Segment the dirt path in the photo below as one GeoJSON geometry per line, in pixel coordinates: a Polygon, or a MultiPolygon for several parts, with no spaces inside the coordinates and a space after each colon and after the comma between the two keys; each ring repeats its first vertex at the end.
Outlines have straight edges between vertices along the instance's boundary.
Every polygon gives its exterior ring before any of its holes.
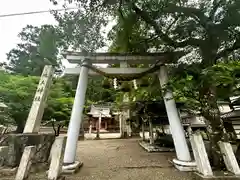
{"type": "Polygon", "coordinates": [[[71,180],[75,180],[79,179],[86,180],[147,180],[145,179],[152,180],[158,179],[167,180],[188,180],[192,179],[190,175],[186,173],[182,173],[174,169],[168,161],[168,160],[172,159],[173,155],[172,153],[148,153],[143,150],[138,144],[136,139],[120,140],[109,140],[87,141],[79,142],[78,154],[79,158],[85,163],[81,170],[74,178],[72,176],[71,180]]]}
{"type": "MultiPolygon", "coordinates": [[[[95,140],[79,141],[77,154],[79,159],[81,159],[84,163],[84,164],[79,173],[66,177],[66,180],[192,180],[193,178],[190,174],[177,171],[172,166],[168,161],[168,160],[172,159],[174,154],[170,153],[148,153],[143,150],[138,144],[136,139],[129,139],[125,140],[117,139],[115,140],[95,140]]],[[[28,179],[35,180],[47,180],[45,173],[30,176],[32,177],[28,179]]]]}

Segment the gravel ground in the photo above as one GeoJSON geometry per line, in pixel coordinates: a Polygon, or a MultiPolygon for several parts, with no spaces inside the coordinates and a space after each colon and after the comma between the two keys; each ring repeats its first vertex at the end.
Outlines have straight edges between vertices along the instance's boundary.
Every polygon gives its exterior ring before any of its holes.
{"type": "MultiPolygon", "coordinates": [[[[78,159],[82,160],[84,164],[80,171],[77,174],[65,177],[68,180],[147,180],[190,180],[194,179],[191,174],[177,171],[172,166],[168,161],[174,157],[174,153],[148,153],[143,150],[138,144],[137,139],[116,139],[112,140],[95,140],[79,141],[79,145],[77,155],[78,155],[78,159]]],[[[47,180],[46,176],[42,173],[30,177],[30,179],[35,180],[47,180]]]]}

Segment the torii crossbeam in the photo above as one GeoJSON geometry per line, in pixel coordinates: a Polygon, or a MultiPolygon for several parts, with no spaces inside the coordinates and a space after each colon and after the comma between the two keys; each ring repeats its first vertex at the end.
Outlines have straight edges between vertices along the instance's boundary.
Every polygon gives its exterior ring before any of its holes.
{"type": "Polygon", "coordinates": [[[157,62],[165,63],[169,63],[172,61],[177,60],[182,56],[186,53],[185,52],[179,51],[174,52],[158,53],[94,53],[74,52],[69,51],[65,53],[64,54],[65,58],[71,63],[79,64],[80,63],[84,60],[90,61],[93,64],[118,64],[122,62],[126,62],[129,64],[154,64],[157,62]]]}

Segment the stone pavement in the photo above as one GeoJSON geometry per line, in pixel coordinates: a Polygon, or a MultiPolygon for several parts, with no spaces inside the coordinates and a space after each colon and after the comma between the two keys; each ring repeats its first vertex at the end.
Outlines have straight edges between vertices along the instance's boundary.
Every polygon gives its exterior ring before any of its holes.
{"type": "MultiPolygon", "coordinates": [[[[191,180],[195,178],[189,173],[180,172],[173,168],[171,164],[167,161],[174,157],[174,153],[148,153],[141,148],[138,143],[138,139],[114,139],[112,140],[91,140],[79,141],[78,153],[78,159],[80,159],[85,163],[78,174],[72,175],[66,177],[66,180],[147,180],[191,180]]],[[[32,176],[28,179],[37,180],[47,180],[46,176],[43,173],[32,176]]]]}

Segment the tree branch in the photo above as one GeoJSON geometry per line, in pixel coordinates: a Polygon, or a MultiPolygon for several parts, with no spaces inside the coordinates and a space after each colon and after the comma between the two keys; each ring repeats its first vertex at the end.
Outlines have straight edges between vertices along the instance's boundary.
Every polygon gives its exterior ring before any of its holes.
{"type": "Polygon", "coordinates": [[[213,3],[213,7],[211,11],[210,12],[209,19],[213,21],[214,17],[215,14],[220,5],[223,1],[226,1],[224,0],[214,0],[213,3]]]}
{"type": "Polygon", "coordinates": [[[227,29],[231,26],[240,26],[240,24],[239,20],[237,20],[239,17],[240,5],[240,1],[235,1],[235,2],[229,5],[228,4],[227,10],[225,14],[225,16],[220,24],[220,27],[224,28],[222,29],[227,29]]]}
{"type": "Polygon", "coordinates": [[[148,42],[150,42],[157,39],[158,38],[160,37],[157,35],[153,35],[155,36],[152,36],[143,40],[139,41],[133,44],[135,44],[136,45],[148,42]]]}
{"type": "Polygon", "coordinates": [[[177,21],[179,20],[180,16],[176,17],[174,21],[168,26],[170,27],[167,27],[166,33],[168,33],[168,32],[177,21]]]}
{"type": "Polygon", "coordinates": [[[124,0],[120,0],[119,2],[118,11],[119,12],[122,19],[124,20],[124,16],[122,11],[121,8],[123,2],[122,1],[124,0]]]}
{"type": "Polygon", "coordinates": [[[232,46],[221,51],[217,54],[216,59],[217,60],[223,57],[226,57],[227,56],[235,50],[240,49],[240,38],[238,38],[232,46]]]}
{"type": "Polygon", "coordinates": [[[208,17],[206,16],[205,16],[204,12],[203,12],[199,9],[191,7],[177,6],[176,4],[168,3],[166,6],[161,8],[157,11],[154,13],[161,14],[162,12],[166,13],[170,13],[173,14],[178,13],[182,15],[190,17],[197,21],[202,27],[206,29],[206,26],[208,21],[208,17]]]}
{"type": "Polygon", "coordinates": [[[188,7],[178,6],[174,4],[170,3],[168,3],[167,6],[161,9],[160,8],[160,12],[174,13],[178,12],[179,13],[186,14],[184,15],[192,17],[200,22],[201,22],[201,24],[205,26],[205,25],[208,20],[207,18],[201,10],[196,8],[188,7]]]}
{"type": "Polygon", "coordinates": [[[185,47],[189,45],[199,47],[202,42],[202,40],[193,38],[190,38],[184,41],[180,42],[176,42],[172,39],[165,33],[161,30],[159,26],[149,15],[149,14],[144,11],[143,11],[139,8],[133,3],[128,0],[125,0],[130,3],[131,3],[132,8],[135,12],[138,15],[148,24],[152,26],[155,30],[156,32],[163,41],[169,45],[176,48],[181,47],[185,47]]]}

